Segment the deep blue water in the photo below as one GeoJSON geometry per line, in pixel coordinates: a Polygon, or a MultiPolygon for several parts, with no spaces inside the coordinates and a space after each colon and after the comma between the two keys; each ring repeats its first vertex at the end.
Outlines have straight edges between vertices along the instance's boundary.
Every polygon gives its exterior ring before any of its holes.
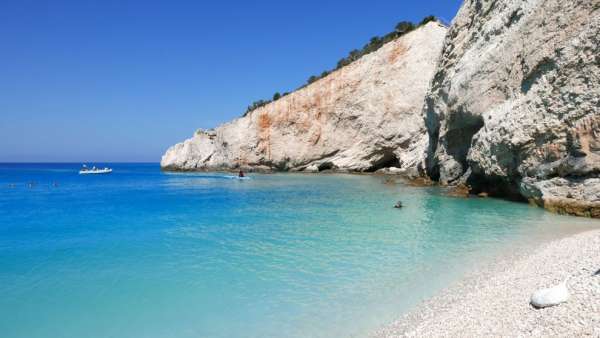
{"type": "Polygon", "coordinates": [[[465,199],[445,197],[438,188],[416,188],[398,184],[387,184],[383,177],[350,175],[304,175],[296,174],[252,175],[252,180],[238,181],[220,173],[161,173],[158,164],[108,164],[116,171],[105,176],[78,176],[79,164],[0,164],[0,337],[301,337],[364,336],[393,319],[422,299],[431,295],[488,255],[510,245],[542,240],[599,224],[585,219],[557,216],[527,205],[492,199],[465,199]],[[399,198],[406,206],[399,210],[391,208],[399,198]]]}

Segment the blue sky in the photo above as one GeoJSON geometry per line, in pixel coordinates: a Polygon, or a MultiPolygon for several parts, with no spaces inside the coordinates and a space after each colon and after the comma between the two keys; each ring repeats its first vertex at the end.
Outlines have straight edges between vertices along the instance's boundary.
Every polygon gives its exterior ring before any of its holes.
{"type": "Polygon", "coordinates": [[[290,91],[304,83],[309,76],[331,68],[352,49],[361,47],[373,36],[390,32],[398,21],[407,20],[417,22],[430,13],[450,22],[461,4],[460,0],[428,1],[409,0],[399,1],[205,1],[26,1],[0,1],[0,162],[15,161],[157,161],[168,146],[191,136],[197,128],[210,128],[240,115],[253,100],[271,97],[274,92],[290,91]]]}

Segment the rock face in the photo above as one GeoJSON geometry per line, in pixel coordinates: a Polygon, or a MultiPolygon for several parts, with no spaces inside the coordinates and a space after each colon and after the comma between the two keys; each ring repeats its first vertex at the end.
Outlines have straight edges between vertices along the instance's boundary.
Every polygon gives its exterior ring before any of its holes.
{"type": "Polygon", "coordinates": [[[600,217],[600,70],[600,0],[465,0],[448,33],[434,79],[426,99],[425,116],[429,139],[427,170],[430,176],[444,184],[467,183],[475,193],[485,191],[492,195],[522,197],[554,211],[600,217]]]}
{"type": "Polygon", "coordinates": [[[243,168],[254,170],[285,170],[317,172],[329,169],[353,171],[374,171],[387,167],[396,167],[400,171],[416,174],[419,166],[424,167],[428,140],[422,115],[423,102],[439,56],[447,29],[437,22],[432,22],[385,45],[378,50],[307,86],[253,111],[247,115],[209,131],[199,131],[191,138],[170,148],[162,157],[161,166],[168,170],[213,170],[243,168]]]}

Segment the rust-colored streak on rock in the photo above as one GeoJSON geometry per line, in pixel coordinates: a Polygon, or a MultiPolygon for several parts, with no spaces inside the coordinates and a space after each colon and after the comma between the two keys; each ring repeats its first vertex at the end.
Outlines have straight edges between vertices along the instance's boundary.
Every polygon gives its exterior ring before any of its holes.
{"type": "Polygon", "coordinates": [[[263,112],[259,117],[259,127],[262,133],[263,130],[270,128],[271,124],[271,120],[268,113],[267,112],[263,112]]]}
{"type": "Polygon", "coordinates": [[[269,161],[271,158],[270,134],[270,130],[272,122],[268,112],[265,111],[260,114],[258,123],[259,127],[259,132],[261,147],[260,145],[261,150],[266,156],[269,161]]]}
{"type": "Polygon", "coordinates": [[[394,64],[397,60],[407,52],[407,50],[406,46],[402,43],[398,43],[390,53],[388,57],[388,61],[390,64],[394,64]]]}

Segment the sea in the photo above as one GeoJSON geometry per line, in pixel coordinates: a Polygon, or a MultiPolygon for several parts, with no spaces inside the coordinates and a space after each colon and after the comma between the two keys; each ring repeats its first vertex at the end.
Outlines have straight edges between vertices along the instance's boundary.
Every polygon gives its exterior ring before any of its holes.
{"type": "Polygon", "coordinates": [[[227,173],[163,173],[158,163],[87,163],[115,170],[108,175],[78,175],[81,163],[0,164],[0,338],[128,337],[364,337],[387,324],[501,252],[532,245],[599,226],[596,220],[555,215],[527,204],[489,198],[450,198],[441,187],[413,187],[398,179],[383,176],[339,174],[249,174],[249,179],[239,180],[227,173]],[[393,208],[401,200],[403,209],[393,208]]]}

